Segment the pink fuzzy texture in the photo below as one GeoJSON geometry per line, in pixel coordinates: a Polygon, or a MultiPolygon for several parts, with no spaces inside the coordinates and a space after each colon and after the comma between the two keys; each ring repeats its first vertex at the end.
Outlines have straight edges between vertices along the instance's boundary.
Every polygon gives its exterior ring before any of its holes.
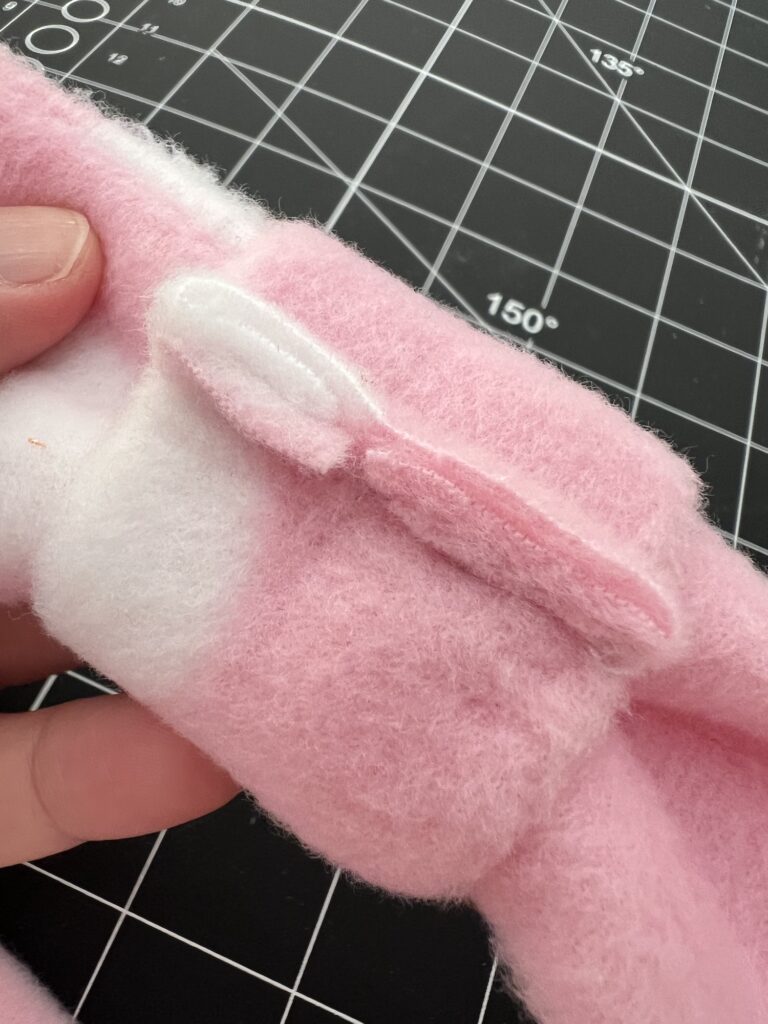
{"type": "MultiPolygon", "coordinates": [[[[243,510],[250,551],[209,620],[199,659],[177,688],[149,687],[141,656],[126,665],[101,621],[104,601],[88,583],[89,564],[109,595],[164,584],[139,547],[149,533],[163,537],[165,508],[179,495],[161,493],[120,531],[98,509],[125,481],[136,484],[134,463],[157,438],[141,417],[124,421],[144,393],[137,384],[83,460],[51,484],[58,522],[41,519],[15,596],[32,600],[50,629],[218,760],[309,847],[373,883],[410,896],[471,899],[487,917],[516,984],[542,1024],[765,1024],[768,1020],[768,757],[768,587],[764,578],[720,539],[700,515],[698,482],[687,463],[618,410],[529,355],[481,334],[310,225],[268,222],[238,205],[192,222],[177,195],[103,144],[100,114],[64,95],[0,51],[0,202],[72,204],[88,214],[103,239],[110,269],[93,323],[110,325],[108,344],[128,352],[139,376],[149,362],[198,436],[219,440],[256,499],[243,510]],[[260,375],[240,351],[229,362],[199,340],[172,336],[189,307],[148,323],[147,315],[166,279],[183,270],[217,274],[280,310],[287,322],[357,371],[385,411],[385,419],[352,409],[337,378],[280,350],[283,378],[260,375]],[[77,573],[56,572],[62,542],[78,526],[86,539],[77,573]],[[98,561],[101,546],[125,559],[98,561]]],[[[168,608],[157,641],[193,642],[168,608]]],[[[223,345],[240,329],[259,343],[256,305],[253,323],[219,324],[223,345]]],[[[14,440],[0,433],[0,472],[14,440]]],[[[47,1019],[34,1005],[18,1024],[47,1019]]],[[[173,680],[176,659],[168,658],[161,675],[173,680]]]]}
{"type": "Polygon", "coordinates": [[[0,960],[0,1013],[3,1024],[64,1024],[71,1021],[71,1016],[55,1005],[49,993],[24,969],[5,955],[0,960]]]}

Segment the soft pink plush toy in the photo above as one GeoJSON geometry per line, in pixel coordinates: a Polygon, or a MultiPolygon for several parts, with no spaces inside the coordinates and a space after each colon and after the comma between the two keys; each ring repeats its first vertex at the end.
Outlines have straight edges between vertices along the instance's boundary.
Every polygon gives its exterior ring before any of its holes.
{"type": "MultiPolygon", "coordinates": [[[[616,409],[531,356],[476,331],[311,225],[270,219],[259,207],[221,189],[190,161],[52,86],[15,57],[0,55],[0,203],[72,206],[88,215],[107,253],[107,274],[99,302],[83,327],[58,349],[0,384],[0,603],[29,601],[52,633],[209,753],[311,849],[376,885],[413,897],[467,899],[483,910],[524,997],[541,1024],[758,1024],[768,1021],[768,584],[747,560],[730,549],[700,515],[699,483],[686,462],[616,409]]],[[[50,1012],[8,965],[3,1021],[41,1024],[50,1012]]]]}

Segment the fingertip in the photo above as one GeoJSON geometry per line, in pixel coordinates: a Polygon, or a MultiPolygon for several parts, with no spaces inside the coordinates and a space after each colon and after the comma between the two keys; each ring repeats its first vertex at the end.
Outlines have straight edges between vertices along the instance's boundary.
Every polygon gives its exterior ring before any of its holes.
{"type": "Polygon", "coordinates": [[[201,816],[228,801],[238,791],[233,781],[200,751],[129,698],[121,696],[76,701],[44,713],[52,716],[35,754],[36,788],[63,833],[85,840],[111,839],[153,832],[201,816]]]}
{"type": "Polygon", "coordinates": [[[65,337],[84,317],[94,301],[102,277],[103,255],[98,238],[83,215],[75,211],[46,207],[0,207],[0,374],[28,362],[65,337]]]}

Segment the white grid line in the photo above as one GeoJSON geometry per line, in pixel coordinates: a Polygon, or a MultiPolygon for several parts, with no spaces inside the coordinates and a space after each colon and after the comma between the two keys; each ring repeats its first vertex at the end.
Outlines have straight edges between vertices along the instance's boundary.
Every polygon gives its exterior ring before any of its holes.
{"type": "MultiPolygon", "coordinates": [[[[616,95],[613,100],[596,149],[594,153],[582,188],[541,300],[541,308],[546,309],[550,301],[559,274],[563,265],[601,159],[621,101],[629,79],[624,78],[619,85],[616,95]]],[[[639,29],[631,55],[630,60],[634,62],[645,35],[656,0],[652,0],[639,29]]]]}
{"type": "Polygon", "coordinates": [[[15,14],[0,28],[0,32],[4,32],[14,23],[21,18],[21,17],[40,3],[40,0],[30,0],[28,7],[23,7],[15,14]]]}
{"type": "MultiPolygon", "coordinates": [[[[420,70],[417,66],[362,42],[346,38],[341,40],[345,45],[379,57],[402,68],[416,72],[420,70]]],[[[284,21],[311,32],[338,39],[334,32],[282,13],[260,8],[257,13],[284,21]]],[[[631,103],[625,100],[623,106],[687,134],[695,134],[694,129],[667,118],[636,103],[631,103]]],[[[556,75],[574,85],[605,96],[606,91],[543,63],[539,66],[545,72],[556,75]]],[[[486,96],[441,76],[431,73],[427,77],[467,93],[505,110],[506,104],[486,96]]],[[[526,55],[509,49],[458,27],[457,32],[462,33],[518,59],[527,63],[532,59],[526,55]]],[[[768,162],[715,139],[708,139],[711,145],[730,151],[745,159],[768,166],[768,162]]],[[[589,34],[565,21],[561,21],[562,28],[587,36],[590,40],[599,41],[622,51],[626,49],[609,40],[589,34]]],[[[706,85],[649,59],[648,63],[681,79],[686,79],[696,87],[706,89],[706,85]]],[[[749,107],[759,113],[768,116],[768,111],[731,94],[721,94],[724,98],[749,107]]],[[[246,0],[226,0],[236,6],[246,6],[246,0]]],[[[570,41],[583,58],[587,56],[571,37],[570,41]]],[[[531,11],[526,5],[519,5],[516,0],[504,0],[531,11]]],[[[450,25],[440,19],[429,17],[441,25],[450,25]]],[[[538,11],[541,16],[547,18],[554,15],[538,11]]],[[[601,78],[602,85],[608,84],[601,78]]]]}
{"type": "MultiPolygon", "coordinates": [[[[657,299],[650,331],[631,411],[631,417],[636,419],[654,346],[659,323],[659,318],[665,302],[672,271],[677,253],[677,248],[687,209],[691,186],[695,177],[713,100],[712,92],[709,92],[702,116],[696,146],[690,165],[686,183],[686,190],[683,195],[657,299]]],[[[725,45],[732,26],[737,0],[732,0],[723,38],[723,46],[719,51],[712,77],[713,87],[717,80],[721,69],[725,45]]]]}
{"type": "Polygon", "coordinates": [[[280,1024],[285,1024],[296,997],[308,963],[328,911],[333,896],[340,878],[340,869],[336,868],[308,944],[287,1002],[280,1024]]]}
{"type": "MultiPolygon", "coordinates": [[[[686,188],[682,178],[665,155],[653,141],[628,108],[626,103],[622,100],[619,107],[653,151],[683,188],[695,201],[704,215],[754,277],[763,285],[763,280],[752,265],[741,252],[730,236],[715,219],[705,205],[697,197],[691,188],[686,188]]],[[[582,60],[589,67],[591,72],[603,85],[608,96],[615,96],[607,80],[602,75],[597,67],[576,43],[565,26],[561,22],[559,29],[582,60]]],[[[552,11],[548,4],[547,0],[538,0],[541,6],[552,15],[552,11]]]]}
{"type": "MultiPolygon", "coordinates": [[[[289,986],[251,968],[135,912],[124,908],[100,895],[54,873],[33,862],[25,862],[25,867],[82,895],[95,901],[119,914],[125,912],[125,917],[131,919],[235,969],[288,994],[292,991],[289,986]]],[[[350,1024],[364,1024],[362,1022],[297,990],[296,998],[317,1007],[350,1024]]]]}
{"type": "Polygon", "coordinates": [[[58,677],[58,675],[54,674],[48,677],[43,684],[37,694],[29,709],[31,711],[38,711],[50,692],[58,677]]]}
{"type": "MultiPolygon", "coordinates": [[[[339,30],[310,65],[300,80],[296,82],[291,91],[274,112],[268,122],[250,144],[225,177],[223,183],[228,186],[237,176],[267,135],[306,85],[309,80],[321,66],[347,30],[366,6],[369,0],[361,0],[356,6],[341,26],[339,30]]],[[[224,58],[230,68],[237,63],[224,58]]],[[[218,57],[223,57],[219,52],[218,57]]]]}
{"type": "Polygon", "coordinates": [[[198,59],[179,79],[173,86],[143,119],[143,123],[148,126],[157,114],[165,108],[167,104],[211,55],[216,49],[239,25],[246,17],[249,12],[254,9],[260,0],[251,0],[220,34],[208,48],[202,51],[198,59]]]}
{"type": "Polygon", "coordinates": [[[110,952],[135,899],[144,881],[154,859],[168,831],[163,829],[157,836],[115,925],[81,995],[73,1015],[73,1020],[77,1020],[97,978],[110,952]]]}
{"type": "Polygon", "coordinates": [[[422,286],[421,291],[427,294],[432,286],[476,196],[525,94],[541,59],[567,6],[568,0],[561,0],[554,18],[548,26],[546,31],[519,87],[465,197],[457,216],[447,235],[430,271],[422,286]]]}
{"type": "MultiPolygon", "coordinates": [[[[742,10],[736,13],[738,17],[746,18],[750,18],[762,24],[768,25],[768,18],[763,18],[749,11],[742,10]]],[[[714,2],[721,6],[728,7],[728,0],[714,0],[714,2]]]]}
{"type": "MultiPolygon", "coordinates": [[[[717,47],[718,43],[716,39],[711,38],[688,27],[659,15],[655,15],[656,20],[699,40],[707,44],[717,47]]],[[[745,52],[727,46],[724,51],[764,67],[768,67],[768,63],[745,52]]],[[[614,0],[621,5],[642,13],[642,9],[627,0],[614,0]]],[[[729,7],[728,0],[713,0],[724,7],[729,7]]],[[[739,16],[746,16],[753,17],[760,21],[764,20],[745,12],[738,12],[739,16]]],[[[517,0],[508,0],[516,4],[517,0]]]]}
{"type": "Polygon", "coordinates": [[[76,670],[68,670],[65,674],[77,680],[87,684],[103,693],[113,696],[117,694],[115,689],[89,677],[84,675],[76,670]]]}
{"type": "MultiPolygon", "coordinates": [[[[572,208],[576,206],[576,201],[500,167],[492,166],[488,169],[493,173],[572,208]]],[[[639,230],[600,211],[585,205],[582,211],[590,216],[666,250],[670,245],[661,238],[639,230]]],[[[251,136],[166,103],[164,108],[166,112],[249,143],[254,142],[251,136]]],[[[482,159],[414,129],[401,124],[397,130],[478,166],[482,166],[482,159]]],[[[709,260],[687,249],[679,248],[679,252],[693,261],[748,285],[762,290],[762,282],[709,260]]],[[[316,89],[305,87],[305,92],[371,119],[387,124],[387,119],[316,89]]],[[[262,141],[261,146],[328,173],[327,167],[316,164],[304,157],[262,141]]],[[[155,100],[110,86],[109,92],[153,107],[155,100]]],[[[630,161],[605,151],[603,156],[640,171],[644,169],[630,161]]],[[[101,83],[79,76],[72,76],[76,82],[104,91],[101,83]]],[[[650,176],[682,192],[682,187],[650,171],[645,172],[650,176]]],[[[296,83],[281,76],[270,74],[266,76],[291,85],[296,83]]],[[[547,128],[546,124],[525,116],[518,111],[517,116],[547,128]]],[[[244,63],[226,57],[227,64],[242,68],[244,63]]],[[[699,192],[701,199],[712,200],[709,196],[699,192]]],[[[428,211],[414,207],[419,212],[432,216],[428,211]]],[[[753,219],[743,211],[734,211],[753,219]]],[[[589,147],[596,153],[597,147],[589,147]]]]}
{"type": "MultiPolygon", "coordinates": [[[[697,87],[706,90],[708,84],[645,55],[642,58],[643,68],[650,67],[672,75],[697,87]]],[[[627,47],[606,37],[597,35],[570,22],[566,18],[561,21],[566,27],[593,42],[598,42],[618,53],[627,53],[627,47]]],[[[474,39],[502,52],[526,61],[531,59],[528,55],[501,45],[493,40],[466,29],[460,28],[458,33],[474,39]]],[[[718,88],[715,95],[751,109],[760,114],[768,116],[768,110],[748,100],[718,88]]],[[[441,18],[407,6],[399,0],[379,0],[389,5],[408,11],[424,19],[440,24],[446,24],[441,18]]],[[[542,68],[583,87],[601,92],[580,79],[575,79],[549,64],[541,62],[542,68]]],[[[511,0],[515,5],[545,19],[549,17],[543,12],[511,0]]],[[[653,117],[660,116],[650,111],[646,111],[653,117]]],[[[644,108],[637,107],[645,112],[644,108]]]]}
{"type": "Polygon", "coordinates": [[[474,0],[463,0],[461,6],[436,45],[398,106],[390,121],[382,132],[326,223],[326,231],[332,231],[341,216],[358,190],[368,172],[389,139],[421,87],[425,79],[449,42],[457,28],[472,4],[474,0]]]}
{"type": "Polygon", "coordinates": [[[499,963],[495,955],[490,969],[489,976],[478,1018],[477,1024],[484,1024],[485,1018],[496,973],[498,964],[499,963]]]}
{"type": "MultiPolygon", "coordinates": [[[[282,121],[317,155],[324,167],[318,168],[346,183],[348,188],[352,181],[317,145],[301,128],[294,123],[284,110],[280,115],[282,121]]],[[[401,242],[428,271],[431,264],[410,241],[369,198],[364,191],[358,190],[358,196],[364,204],[401,242]]],[[[269,97],[252,82],[227,58],[217,52],[218,59],[257,96],[276,113],[279,109],[269,97]]],[[[450,283],[439,278],[441,282],[464,308],[468,310],[478,323],[482,325],[482,318],[466,299],[457,292],[450,283]]],[[[331,230],[326,222],[325,231],[331,230]]]]}
{"type": "MultiPolygon", "coordinates": [[[[697,39],[707,44],[718,47],[718,41],[676,22],[654,13],[653,20],[657,21],[697,39]]],[[[768,67],[768,63],[745,52],[726,46],[725,52],[754,63],[760,66],[768,67]]],[[[644,8],[639,7],[627,0],[614,0],[616,3],[640,13],[644,13],[644,8]]],[[[534,10],[518,0],[505,0],[504,1],[529,10],[534,10]]],[[[583,34],[590,34],[587,29],[572,26],[583,34]]],[[[624,51],[627,48],[621,47],[624,51]]],[[[667,70],[674,71],[667,67],[667,70]]],[[[724,2],[724,6],[728,5],[724,2]]]]}
{"type": "MultiPolygon", "coordinates": [[[[495,108],[506,111],[506,104],[442,76],[430,73],[428,78],[495,108]]],[[[695,130],[624,99],[623,107],[686,135],[696,136],[695,130]]],[[[682,178],[672,178],[606,150],[603,156],[631,167],[639,172],[677,188],[682,188],[682,178]]],[[[516,116],[587,149],[596,150],[596,145],[588,140],[582,139],[519,110],[516,116]]],[[[245,0],[226,0],[231,3],[257,13],[278,17],[299,27],[334,38],[339,38],[336,34],[302,21],[249,5],[245,0]]],[[[612,91],[606,93],[606,89],[572,77],[556,68],[540,63],[541,69],[580,88],[602,97],[614,95],[612,91]]],[[[768,224],[768,220],[757,213],[742,209],[713,195],[693,190],[698,197],[740,216],[756,220],[761,223],[768,224]]],[[[384,52],[350,39],[342,39],[344,44],[379,57],[404,69],[417,72],[418,67],[384,52]]],[[[713,138],[707,138],[707,144],[768,169],[768,161],[713,138]]],[[[226,57],[230,62],[244,69],[284,82],[293,87],[298,83],[287,78],[261,69],[242,60],[226,57]]],[[[206,56],[210,55],[209,51],[190,43],[157,33],[152,37],[206,56]]],[[[458,27],[457,32],[470,36],[487,45],[528,62],[530,58],[458,27]]],[[[322,97],[332,102],[358,110],[368,116],[379,119],[379,115],[354,106],[342,100],[313,88],[305,87],[306,91],[322,97]]],[[[759,113],[768,115],[768,111],[728,94],[721,94],[725,98],[743,103],[759,113]]],[[[35,0],[41,5],[60,11],[61,6],[48,0],[35,0]]],[[[122,90],[96,82],[91,82],[97,87],[111,89],[118,94],[122,90]]],[[[140,33],[140,29],[136,26],[124,25],[127,31],[140,33]]],[[[449,24],[429,15],[421,15],[442,25],[449,24]]],[[[170,110],[166,101],[160,101],[158,107],[170,110]]],[[[707,88],[704,84],[691,79],[692,83],[702,88],[707,88]]],[[[535,11],[539,16],[546,17],[543,11],[535,11]]],[[[144,101],[154,106],[156,102],[148,99],[144,101]]],[[[534,10],[522,4],[525,10],[534,10]]],[[[188,78],[192,69],[183,77],[188,78]]],[[[609,40],[600,40],[611,45],[609,40]]],[[[396,0],[385,0],[393,4],[396,0]]],[[[108,19],[104,19],[105,23],[110,23],[108,19]]],[[[381,118],[386,124],[387,119],[381,118]]],[[[227,130],[217,125],[222,130],[227,130]]]]}
{"type": "MultiPolygon", "coordinates": [[[[282,117],[287,126],[293,130],[309,147],[313,149],[320,158],[327,166],[333,175],[348,180],[344,174],[336,166],[304,132],[294,124],[290,118],[283,112],[282,117]]],[[[225,64],[229,65],[235,74],[243,78],[246,84],[267,103],[277,109],[269,98],[264,94],[249,80],[244,78],[234,66],[232,66],[229,60],[218,55],[220,59],[222,59],[225,64]]],[[[681,410],[674,410],[679,412],[687,419],[709,427],[714,431],[732,437],[737,440],[744,440],[724,429],[700,420],[696,417],[686,414],[681,410]]],[[[451,287],[449,285],[449,289],[454,295],[469,311],[474,319],[482,326],[487,326],[483,318],[474,310],[468,302],[451,287]]],[[[371,205],[371,209],[379,215],[383,221],[393,228],[381,212],[375,206],[371,205]]],[[[692,331],[684,325],[675,324],[689,333],[697,333],[692,331]]],[[[418,255],[423,262],[425,262],[418,252],[411,246],[411,251],[418,255]]],[[[518,254],[522,259],[527,259],[531,262],[536,262],[527,257],[518,254]]],[[[644,310],[640,307],[633,307],[645,312],[650,315],[650,311],[644,310]]],[[[657,402],[652,403],[663,407],[666,403],[657,402]]],[[[373,189],[368,186],[363,186],[370,191],[376,192],[377,190],[373,189]]],[[[489,239],[482,239],[491,245],[495,244],[489,239]]],[[[362,190],[359,194],[362,199],[366,199],[362,190]]],[[[567,278],[571,278],[571,275],[565,274],[561,275],[567,278]]],[[[582,282],[585,286],[589,287],[586,282],[582,282]]],[[[467,231],[466,234],[472,234],[472,232],[467,231]]],[[[445,285],[441,278],[438,279],[445,285]]],[[[624,303],[633,306],[635,304],[624,303]]],[[[501,249],[506,247],[498,246],[501,249]]],[[[278,147],[268,147],[276,149],[278,147]]],[[[405,238],[401,239],[405,242],[405,238]]],[[[715,341],[715,339],[710,340],[715,341]]],[[[674,324],[675,322],[671,321],[674,324]]]]}
{"type": "MultiPolygon", "coordinates": [[[[756,356],[685,324],[662,315],[659,322],[673,329],[681,331],[751,362],[755,362],[756,356]]],[[[562,270],[560,276],[574,284],[642,315],[653,317],[653,311],[562,270]]],[[[453,222],[381,189],[364,184],[359,197],[365,202],[366,193],[370,193],[450,228],[453,222]]],[[[500,242],[464,227],[462,233],[493,248],[545,270],[552,271],[551,265],[507,246],[500,242]]],[[[322,164],[268,143],[261,143],[264,148],[290,160],[304,164],[325,174],[347,180],[347,176],[333,165],[322,164]]],[[[763,285],[679,248],[680,254],[751,286],[762,289],[763,285]]],[[[441,278],[440,282],[472,315],[473,321],[491,333],[497,334],[495,327],[473,310],[448,282],[441,278]]],[[[235,137],[248,141],[249,137],[230,129],[223,128],[187,112],[169,106],[169,111],[187,119],[216,128],[235,137]]],[[[429,269],[430,264],[414,249],[381,211],[369,204],[369,206],[402,243],[429,269]]],[[[665,248],[667,244],[638,232],[593,210],[585,209],[587,213],[665,248]]],[[[496,172],[564,202],[570,201],[497,168],[491,168],[496,172]]],[[[248,83],[266,103],[272,102],[252,83],[248,83]]],[[[125,93],[128,97],[150,104],[150,100],[131,93],[125,93]]],[[[299,129],[295,129],[300,138],[306,139],[308,145],[314,145],[299,129]]],[[[86,79],[77,79],[89,85],[100,84],[86,79]]],[[[713,424],[705,424],[720,432],[727,432],[713,424]]],[[[631,388],[626,385],[616,385],[631,393],[631,388]]],[[[434,141],[427,137],[412,133],[428,141],[434,141]]],[[[509,339],[509,335],[503,333],[502,338],[509,339]]],[[[441,146],[463,156],[449,147],[441,146]]],[[[738,435],[727,434],[739,440],[738,435]]],[[[227,57],[227,63],[234,63],[227,57]]]]}

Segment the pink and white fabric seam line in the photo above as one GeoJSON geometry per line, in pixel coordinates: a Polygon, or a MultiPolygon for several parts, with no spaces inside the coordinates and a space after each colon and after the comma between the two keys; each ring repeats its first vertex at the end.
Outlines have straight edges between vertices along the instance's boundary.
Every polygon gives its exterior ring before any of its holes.
{"type": "MultiPolygon", "coordinates": [[[[312,225],[273,218],[139,127],[105,117],[88,99],[68,94],[0,48],[0,204],[55,204],[82,210],[102,239],[108,262],[100,298],[84,324],[56,350],[0,382],[0,604],[29,602],[49,631],[222,764],[272,816],[315,852],[372,884],[416,899],[469,900],[483,912],[520,993],[541,1024],[763,1024],[768,1021],[768,716],[768,582],[721,539],[702,514],[700,483],[685,460],[623,413],[546,364],[471,327],[312,225]]],[[[58,1020],[50,1004],[13,964],[0,964],[0,1015],[16,1024],[58,1020]]]]}

